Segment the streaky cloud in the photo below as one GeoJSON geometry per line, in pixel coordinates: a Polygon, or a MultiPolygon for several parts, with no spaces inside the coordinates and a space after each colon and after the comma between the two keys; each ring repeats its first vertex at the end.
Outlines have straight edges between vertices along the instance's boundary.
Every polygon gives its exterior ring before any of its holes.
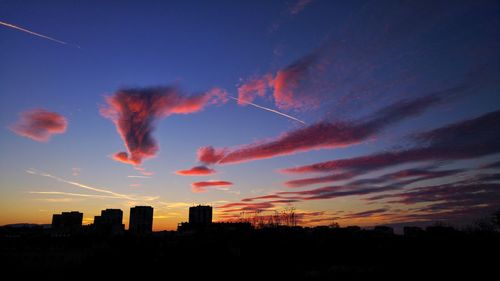
{"type": "Polygon", "coordinates": [[[57,181],[69,184],[77,187],[83,189],[93,191],[99,193],[108,194],[106,195],[122,199],[137,201],[153,201],[159,198],[156,196],[138,196],[118,193],[110,190],[91,186],[83,184],[78,182],[67,180],[63,178],[56,176],[50,174],[45,172],[39,171],[35,169],[29,169],[25,171],[30,174],[49,178],[53,179],[57,181]]]}
{"type": "Polygon", "coordinates": [[[208,181],[205,181],[195,182],[191,184],[193,193],[198,193],[205,192],[207,191],[207,187],[228,187],[233,185],[233,183],[228,181],[212,180],[208,181]]]}
{"type": "Polygon", "coordinates": [[[404,150],[400,150],[377,153],[370,155],[329,161],[303,166],[283,169],[283,172],[294,173],[328,172],[335,171],[359,171],[366,172],[403,164],[439,160],[460,160],[477,158],[478,157],[500,153],[500,111],[494,111],[472,119],[461,121],[445,126],[436,129],[413,135],[412,138],[418,145],[416,147],[404,150]]]}
{"type": "Polygon", "coordinates": [[[256,143],[233,148],[214,148],[210,146],[202,147],[198,150],[198,160],[207,164],[225,164],[238,163],[270,158],[314,150],[327,149],[331,149],[349,146],[360,143],[374,136],[393,124],[397,123],[414,116],[417,116],[429,108],[444,101],[444,93],[437,93],[410,100],[402,100],[386,107],[376,112],[364,119],[355,121],[323,121],[285,133],[274,139],[256,142],[256,143]]]}

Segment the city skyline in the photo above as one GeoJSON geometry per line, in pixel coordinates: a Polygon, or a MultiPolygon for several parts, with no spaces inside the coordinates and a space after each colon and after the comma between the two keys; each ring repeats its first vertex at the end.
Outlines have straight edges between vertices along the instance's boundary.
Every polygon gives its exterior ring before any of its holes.
{"type": "MultiPolygon", "coordinates": [[[[0,126],[0,225],[19,223],[49,224],[53,214],[73,210],[83,212],[83,224],[91,224],[104,208],[126,210],[134,206],[154,207],[153,231],[172,230],[188,218],[188,208],[200,204],[213,206],[213,221],[237,221],[242,215],[267,214],[294,207],[300,226],[339,224],[366,227],[397,224],[419,225],[438,221],[453,224],[468,224],[497,210],[500,203],[500,52],[500,3],[496,1],[415,1],[411,2],[294,0],[286,1],[123,1],[88,1],[84,3],[53,0],[47,5],[38,1],[0,1],[0,126]]],[[[123,222],[128,229],[129,213],[123,212],[123,222]]]]}

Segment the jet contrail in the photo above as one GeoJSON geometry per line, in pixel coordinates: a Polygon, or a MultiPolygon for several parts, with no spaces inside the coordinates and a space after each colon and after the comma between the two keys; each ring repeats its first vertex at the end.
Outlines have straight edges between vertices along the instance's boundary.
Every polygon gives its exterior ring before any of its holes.
{"type": "Polygon", "coordinates": [[[63,195],[80,197],[99,198],[115,198],[120,199],[123,197],[113,196],[88,194],[72,193],[65,192],[51,191],[31,191],[28,193],[32,194],[51,195],[63,195]]]}
{"type": "Polygon", "coordinates": [[[230,96],[228,97],[234,100],[248,104],[261,109],[275,113],[293,120],[301,123],[305,125],[306,123],[303,121],[294,117],[278,111],[258,105],[248,101],[243,100],[230,96]]]}
{"type": "MultiPolygon", "coordinates": [[[[24,170],[28,173],[34,175],[46,177],[62,182],[85,189],[90,190],[101,193],[108,194],[106,195],[95,195],[104,198],[114,198],[125,199],[133,201],[157,202],[160,196],[147,196],[131,195],[123,194],[100,188],[94,187],[76,182],[67,180],[38,170],[33,168],[29,168],[31,169],[24,170]]],[[[52,194],[56,194],[53,191],[52,194]]],[[[50,193],[45,193],[48,194],[50,193]]],[[[79,195],[74,195],[77,196],[79,195]]]]}
{"type": "Polygon", "coordinates": [[[130,200],[134,200],[136,198],[134,198],[129,195],[117,193],[112,191],[98,188],[82,184],[77,182],[69,181],[64,179],[44,172],[38,171],[34,169],[29,169],[24,171],[28,172],[27,173],[40,176],[51,178],[55,180],[73,185],[81,188],[111,195],[116,197],[130,200]]]}
{"type": "MultiPolygon", "coordinates": [[[[65,45],[69,45],[68,43],[51,37],[41,34],[28,30],[24,28],[0,21],[0,25],[2,25],[15,29],[31,34],[45,39],[65,45]]],[[[81,47],[77,45],[76,45],[75,46],[79,48],[81,47]]]]}

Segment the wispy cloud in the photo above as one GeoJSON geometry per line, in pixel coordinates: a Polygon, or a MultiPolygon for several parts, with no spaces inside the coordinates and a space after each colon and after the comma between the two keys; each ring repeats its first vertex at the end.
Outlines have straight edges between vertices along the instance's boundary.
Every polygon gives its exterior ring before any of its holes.
{"type": "Polygon", "coordinates": [[[471,159],[483,156],[496,154],[500,152],[500,119],[500,111],[495,111],[476,118],[458,122],[433,130],[414,135],[412,138],[417,144],[414,148],[377,153],[365,156],[356,157],[323,162],[304,166],[284,169],[283,172],[294,173],[327,172],[334,171],[359,171],[366,172],[403,164],[437,160],[454,160],[471,159]]]}
{"type": "Polygon", "coordinates": [[[105,198],[122,199],[122,197],[114,196],[89,194],[73,193],[66,192],[52,191],[31,191],[28,193],[32,194],[49,195],[54,195],[73,196],[77,197],[94,198],[100,198],[104,199],[105,198]]]}
{"type": "Polygon", "coordinates": [[[282,110],[298,109],[303,110],[315,108],[319,105],[320,101],[317,96],[309,91],[305,91],[301,88],[302,84],[307,84],[308,80],[321,68],[320,57],[323,50],[321,49],[301,58],[280,70],[274,75],[269,73],[257,78],[253,78],[246,81],[238,87],[238,102],[240,105],[251,104],[256,97],[265,97],[267,92],[271,92],[276,106],[282,110]]]}
{"type": "Polygon", "coordinates": [[[79,176],[81,172],[81,168],[74,168],[70,169],[72,170],[72,175],[76,177],[77,176],[79,176]]]}
{"type": "Polygon", "coordinates": [[[83,184],[78,182],[67,180],[63,178],[55,176],[45,172],[39,171],[35,169],[29,169],[25,171],[30,174],[49,178],[53,179],[57,181],[69,184],[75,186],[79,188],[96,192],[105,194],[111,198],[123,199],[139,201],[153,201],[158,199],[158,196],[140,196],[125,194],[118,193],[107,189],[99,188],[83,184]]]}
{"type": "Polygon", "coordinates": [[[290,6],[289,11],[290,15],[292,15],[293,16],[298,14],[314,1],[315,0],[297,0],[290,6]]]}
{"type": "Polygon", "coordinates": [[[429,108],[443,101],[446,92],[442,93],[428,95],[417,99],[400,101],[386,107],[374,113],[367,118],[356,121],[324,121],[288,132],[274,139],[259,142],[234,148],[223,148],[203,147],[198,150],[198,160],[204,163],[211,164],[226,164],[244,162],[287,155],[314,150],[325,149],[331,149],[353,145],[368,139],[381,132],[388,127],[411,117],[417,116],[429,108]]]}
{"type": "Polygon", "coordinates": [[[149,179],[152,177],[148,176],[134,175],[129,175],[126,177],[131,178],[136,178],[145,179],[149,179]]]}

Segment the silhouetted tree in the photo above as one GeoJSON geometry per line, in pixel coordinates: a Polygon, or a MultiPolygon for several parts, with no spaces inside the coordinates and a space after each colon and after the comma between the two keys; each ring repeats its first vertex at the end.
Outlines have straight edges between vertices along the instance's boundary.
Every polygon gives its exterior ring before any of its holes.
{"type": "Polygon", "coordinates": [[[499,210],[497,211],[493,214],[492,220],[497,230],[500,230],[500,210],[499,210]]]}
{"type": "Polygon", "coordinates": [[[329,228],[333,229],[337,229],[341,227],[340,226],[336,221],[332,221],[329,225],[329,228]]]}

